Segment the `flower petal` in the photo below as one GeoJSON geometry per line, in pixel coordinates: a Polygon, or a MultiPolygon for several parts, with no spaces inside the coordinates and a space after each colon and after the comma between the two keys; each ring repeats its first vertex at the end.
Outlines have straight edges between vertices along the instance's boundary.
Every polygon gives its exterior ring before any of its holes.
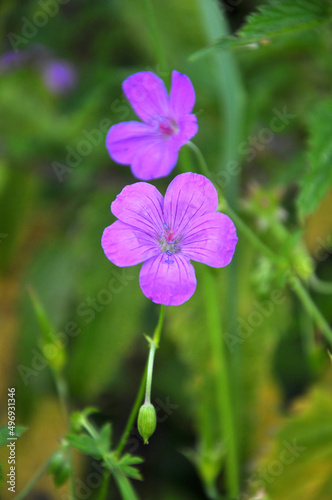
{"type": "Polygon", "coordinates": [[[171,145],[173,144],[162,137],[158,141],[150,142],[145,148],[138,151],[131,164],[131,169],[134,176],[143,180],[150,180],[166,176],[170,173],[177,163],[178,155],[178,150],[171,145]]]}
{"type": "Polygon", "coordinates": [[[172,180],[167,189],[164,201],[164,213],[165,221],[169,227],[169,229],[173,231],[175,236],[179,234],[192,219],[216,211],[218,204],[218,195],[216,190],[211,181],[204,176],[199,174],[189,172],[179,175],[172,180]]]}
{"type": "Polygon", "coordinates": [[[231,261],[234,254],[235,248],[237,242],[236,229],[232,221],[227,215],[220,213],[214,213],[212,214],[207,214],[201,217],[193,219],[186,228],[186,233],[181,242],[181,253],[188,258],[206,264],[210,266],[219,268],[228,265],[231,261]]]}
{"type": "Polygon", "coordinates": [[[126,122],[120,123],[111,127],[106,138],[106,146],[111,157],[116,162],[129,165],[132,161],[134,157],[141,148],[145,149],[150,143],[154,141],[156,135],[153,129],[146,124],[135,121],[126,122]]]}
{"type": "Polygon", "coordinates": [[[125,186],[121,192],[111,204],[111,211],[118,219],[125,223],[137,228],[158,240],[163,230],[163,197],[154,185],[143,182],[140,182],[125,186]]]}
{"type": "Polygon", "coordinates": [[[173,115],[176,120],[180,118],[183,115],[191,113],[195,102],[195,92],[192,84],[189,77],[176,71],[172,71],[172,82],[170,96],[170,108],[173,115]]]}
{"type": "Polygon", "coordinates": [[[178,122],[178,127],[179,131],[169,138],[170,142],[175,149],[179,149],[185,144],[193,137],[195,136],[198,130],[198,126],[196,116],[192,114],[184,115],[178,122]]]}
{"type": "Polygon", "coordinates": [[[169,101],[167,91],[163,82],[158,76],[151,72],[147,71],[143,71],[130,76],[123,83],[123,90],[138,117],[147,123],[156,116],[168,116],[169,112],[169,101]]]}
{"type": "Polygon", "coordinates": [[[146,261],[141,268],[139,279],[140,285],[144,295],[156,303],[160,304],[177,306],[182,304],[188,300],[193,294],[196,288],[196,282],[195,271],[191,263],[184,257],[179,254],[174,254],[170,256],[164,253],[146,261]]]}
{"type": "Polygon", "coordinates": [[[107,258],[116,265],[120,267],[132,266],[142,262],[160,253],[160,249],[158,244],[152,237],[145,233],[128,225],[121,221],[117,221],[106,228],[103,233],[101,243],[102,247],[107,258]]]}

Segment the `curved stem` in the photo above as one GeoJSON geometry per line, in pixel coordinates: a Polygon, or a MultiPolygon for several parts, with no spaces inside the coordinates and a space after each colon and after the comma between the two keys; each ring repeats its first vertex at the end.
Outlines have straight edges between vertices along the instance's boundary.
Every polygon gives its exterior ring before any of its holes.
{"type": "MultiPolygon", "coordinates": [[[[209,178],[211,178],[211,173],[208,167],[205,159],[203,155],[200,150],[193,142],[189,141],[187,145],[194,153],[198,161],[199,166],[203,174],[207,176],[209,178]]],[[[217,186],[216,188],[217,190],[219,194],[221,194],[217,186]]]]}
{"type": "Polygon", "coordinates": [[[290,279],[290,285],[301,301],[306,310],[315,321],[317,325],[321,330],[327,340],[332,344],[332,331],[328,323],[313,301],[312,299],[297,276],[293,275],[290,279]]]}
{"type": "Polygon", "coordinates": [[[151,403],[151,389],[152,383],[153,367],[156,348],[156,345],[154,341],[150,342],[150,347],[148,361],[147,377],[146,382],[145,403],[147,404],[151,403]]]}
{"type": "MultiPolygon", "coordinates": [[[[225,202],[220,203],[223,207],[223,208],[230,216],[239,229],[261,253],[265,254],[269,259],[276,263],[280,263],[280,258],[262,242],[250,228],[232,208],[225,202]]],[[[192,142],[186,143],[195,154],[200,168],[203,174],[212,180],[212,175],[208,167],[205,159],[199,148],[192,142]]],[[[215,186],[217,190],[219,197],[223,199],[223,196],[218,187],[219,186],[215,186]]]]}
{"type": "Polygon", "coordinates": [[[154,362],[155,352],[159,345],[160,337],[165,315],[165,306],[161,305],[159,320],[154,333],[152,340],[149,340],[150,349],[149,352],[148,364],[147,373],[146,388],[145,399],[145,403],[151,403],[151,390],[153,370],[153,366],[154,362]]]}
{"type": "Polygon", "coordinates": [[[145,387],[146,389],[145,401],[148,397],[150,402],[153,366],[155,351],[158,348],[165,314],[165,306],[161,305],[160,313],[158,322],[154,332],[152,340],[150,343],[149,357],[142,377],[137,395],[126,425],[115,452],[118,457],[121,454],[137,416],[140,407],[143,401],[145,387]],[[147,375],[150,370],[150,377],[148,381],[147,375]]]}
{"type": "Polygon", "coordinates": [[[326,294],[332,294],[332,282],[327,282],[320,280],[314,273],[310,278],[309,283],[314,290],[319,293],[326,294]]]}
{"type": "Polygon", "coordinates": [[[233,209],[228,205],[225,211],[226,211],[233,221],[237,227],[260,253],[265,254],[270,260],[276,264],[281,264],[282,261],[280,257],[276,254],[263,242],[256,235],[251,229],[233,209]]]}

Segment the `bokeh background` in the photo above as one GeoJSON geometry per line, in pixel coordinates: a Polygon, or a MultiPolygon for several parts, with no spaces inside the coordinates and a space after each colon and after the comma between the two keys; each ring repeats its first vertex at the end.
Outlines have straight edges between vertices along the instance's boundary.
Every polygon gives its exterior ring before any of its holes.
{"type": "MultiPolygon", "coordinates": [[[[110,125],[135,117],[121,90],[122,81],[132,73],[149,69],[169,83],[172,68],[189,75],[195,88],[199,131],[194,140],[206,157],[216,183],[254,231],[277,253],[290,256],[301,277],[307,278],[308,258],[320,280],[332,280],[331,256],[332,196],[327,175],[321,175],[322,194],[316,197],[310,214],[302,217],[299,202],[310,164],[311,127],[332,131],[331,116],[332,39],[329,25],[265,41],[259,46],[228,52],[215,51],[192,61],[188,57],[209,43],[217,31],[225,28],[217,17],[215,26],[202,1],[74,0],[49,2],[57,12],[45,10],[48,2],[2,0],[0,7],[0,202],[1,302],[0,371],[1,425],[6,425],[7,387],[16,387],[17,424],[28,428],[17,442],[17,489],[18,493],[59,444],[67,431],[50,369],[42,350],[42,334],[28,289],[33,289],[55,331],[67,336],[64,372],[72,410],[94,405],[100,411],[91,418],[96,426],[112,422],[114,441],[118,441],[135,397],[147,356],[147,345],[142,333],[152,334],[160,309],[143,296],[138,284],[139,267],[119,270],[106,259],[99,243],[103,229],[114,220],[109,208],[112,201],[125,185],[135,181],[129,168],[113,163],[105,149],[105,136],[110,125]],[[284,115],[275,131],[272,119],[284,115]],[[237,160],[236,174],[229,166],[230,159],[237,160]],[[322,119],[314,121],[318,106],[322,119]]],[[[328,343],[293,291],[270,262],[240,232],[236,256],[230,268],[215,272],[234,404],[243,498],[329,500],[332,492],[332,436],[331,363],[328,356],[328,343]],[[300,449],[287,453],[288,463],[282,458],[296,440],[300,449]]],[[[220,437],[202,270],[197,264],[198,289],[194,297],[183,306],[167,309],[165,326],[155,365],[152,396],[160,421],[149,446],[143,446],[134,427],[126,450],[145,459],[140,468],[145,481],[133,483],[140,498],[165,500],[217,498],[209,487],[215,481],[220,492],[225,491],[224,460],[226,441],[220,437]]],[[[261,1],[221,1],[230,32],[235,32],[261,1]]],[[[50,475],[43,475],[28,498],[38,500],[66,498],[67,484],[56,490],[50,475]]],[[[328,322],[332,320],[331,296],[310,288],[309,293],[328,322]]],[[[84,482],[93,470],[92,459],[76,452],[75,473],[84,482]]],[[[172,176],[186,169],[198,169],[186,147],[172,176]]],[[[7,449],[0,449],[0,461],[7,472],[7,449]]],[[[111,481],[108,499],[121,498],[111,481]]],[[[169,178],[154,183],[164,194],[169,178]]],[[[13,498],[3,480],[2,499],[13,498]]],[[[97,498],[97,490],[91,486],[86,498],[97,498]]]]}

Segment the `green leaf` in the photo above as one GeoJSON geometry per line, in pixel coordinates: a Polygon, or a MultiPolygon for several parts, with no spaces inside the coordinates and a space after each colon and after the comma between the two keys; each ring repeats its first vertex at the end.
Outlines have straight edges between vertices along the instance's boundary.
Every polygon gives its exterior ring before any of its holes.
{"type": "Polygon", "coordinates": [[[114,471],[114,478],[117,485],[121,493],[123,500],[139,500],[138,497],[135,492],[131,485],[130,481],[122,473],[118,471],[114,471]]]}
{"type": "Polygon", "coordinates": [[[315,211],[315,210],[323,199],[332,185],[332,143],[331,139],[332,135],[332,100],[331,98],[320,103],[316,108],[312,117],[309,129],[310,136],[309,141],[310,146],[309,153],[309,157],[311,168],[302,179],[300,184],[301,190],[297,202],[300,219],[315,211]]]}
{"type": "Polygon", "coordinates": [[[141,480],[142,478],[140,474],[137,469],[132,465],[134,465],[142,463],[144,461],[141,457],[133,456],[129,454],[125,454],[118,462],[118,466],[125,475],[134,479],[141,480]]]}
{"type": "Polygon", "coordinates": [[[106,423],[101,429],[97,441],[97,445],[100,451],[103,455],[109,451],[110,450],[111,442],[111,438],[112,432],[110,423],[106,423]]]}
{"type": "Polygon", "coordinates": [[[69,444],[83,453],[93,456],[95,458],[102,458],[102,455],[99,449],[95,440],[87,435],[79,435],[69,434],[66,438],[69,444]]]}
{"type": "Polygon", "coordinates": [[[8,432],[8,428],[9,427],[5,426],[0,428],[0,447],[3,446],[11,439],[20,437],[27,429],[26,427],[21,426],[17,426],[15,427],[14,436],[10,436],[8,432]]]}
{"type": "Polygon", "coordinates": [[[248,16],[247,21],[241,29],[233,36],[228,36],[220,38],[210,47],[203,49],[192,56],[191,60],[214,48],[229,49],[237,48],[241,47],[256,48],[261,45],[267,44],[271,38],[314,28],[327,20],[330,14],[330,2],[327,0],[271,0],[267,4],[258,7],[258,11],[248,16]]]}

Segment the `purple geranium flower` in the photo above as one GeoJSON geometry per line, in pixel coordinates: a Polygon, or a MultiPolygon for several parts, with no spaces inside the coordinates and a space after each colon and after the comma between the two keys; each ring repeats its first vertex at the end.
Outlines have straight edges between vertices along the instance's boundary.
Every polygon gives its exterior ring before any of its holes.
{"type": "Polygon", "coordinates": [[[104,230],[102,238],[102,247],[108,259],[116,265],[122,267],[135,265],[144,262],[140,272],[139,282],[143,293],[155,303],[167,305],[180,305],[189,299],[195,291],[196,287],[195,271],[190,260],[201,262],[213,267],[219,268],[227,265],[231,262],[237,241],[235,225],[227,215],[216,212],[218,204],[217,190],[205,176],[193,173],[184,173],[176,177],[169,185],[164,198],[153,185],[141,182],[126,186],[111,205],[111,210],[118,220],[104,230]]]}
{"type": "Polygon", "coordinates": [[[144,71],[132,75],[123,82],[123,90],[137,115],[144,123],[136,121],[125,122],[112,126],[107,135],[106,144],[109,153],[113,160],[119,163],[131,166],[133,175],[140,179],[149,180],[165,176],[169,174],[176,164],[180,148],[186,143],[197,133],[198,127],[195,115],[191,114],[195,100],[195,93],[191,81],[187,76],[176,71],[172,72],[172,85],[169,97],[162,80],[152,72],[144,71]]]}

